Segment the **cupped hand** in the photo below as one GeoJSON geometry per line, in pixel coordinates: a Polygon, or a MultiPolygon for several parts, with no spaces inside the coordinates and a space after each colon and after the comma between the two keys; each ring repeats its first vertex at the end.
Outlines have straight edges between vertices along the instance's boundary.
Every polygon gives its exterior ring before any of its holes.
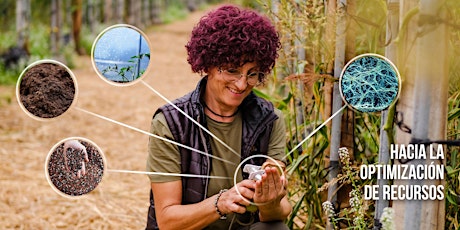
{"type": "Polygon", "coordinates": [[[281,200],[287,193],[286,189],[287,185],[287,181],[284,176],[283,177],[277,167],[266,167],[263,175],[261,180],[257,181],[255,185],[255,190],[253,200],[260,208],[271,208],[279,206],[281,200]]]}
{"type": "Polygon", "coordinates": [[[81,144],[78,140],[69,140],[64,143],[64,148],[63,152],[65,167],[66,171],[69,172],[75,173],[76,178],[80,178],[86,174],[86,169],[85,162],[89,162],[87,151],[85,146],[81,144]]]}

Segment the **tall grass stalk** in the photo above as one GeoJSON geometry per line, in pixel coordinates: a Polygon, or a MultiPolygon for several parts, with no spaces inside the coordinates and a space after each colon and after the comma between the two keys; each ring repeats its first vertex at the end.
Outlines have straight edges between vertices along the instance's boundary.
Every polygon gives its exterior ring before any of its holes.
{"type": "MultiPolygon", "coordinates": [[[[283,48],[280,52],[280,58],[274,72],[276,73],[274,80],[269,82],[267,87],[272,101],[275,101],[275,105],[284,112],[288,129],[287,146],[287,151],[291,151],[293,147],[298,145],[303,139],[308,134],[321,124],[327,117],[324,113],[324,102],[323,87],[326,81],[331,81],[330,76],[324,76],[324,62],[331,62],[330,57],[323,54],[331,51],[324,52],[327,48],[326,43],[321,39],[324,33],[326,20],[323,1],[318,0],[300,4],[294,1],[280,1],[276,3],[269,1],[260,1],[275,23],[281,37],[283,48]],[[299,82],[304,85],[304,92],[297,87],[299,82]],[[299,108],[304,111],[298,111],[297,100],[304,106],[299,108]],[[305,50],[305,55],[299,55],[299,50],[305,50]],[[297,116],[304,116],[299,120],[297,116]],[[278,9],[274,13],[272,9],[278,9]],[[303,120],[302,124],[297,122],[303,120]]],[[[327,128],[322,128],[318,133],[314,135],[293,153],[288,160],[290,164],[288,171],[290,182],[289,196],[294,206],[292,214],[287,222],[288,226],[293,229],[323,228],[326,224],[322,213],[321,206],[324,194],[318,190],[325,182],[327,170],[324,166],[325,150],[329,145],[327,128]]]]}
{"type": "MultiPolygon", "coordinates": [[[[265,88],[258,91],[275,104],[285,115],[288,130],[287,139],[287,151],[291,151],[302,139],[304,133],[308,134],[329,118],[330,104],[326,103],[328,87],[337,80],[332,77],[330,67],[334,60],[334,48],[331,44],[331,37],[326,36],[327,23],[336,23],[327,20],[325,1],[315,0],[309,0],[304,2],[292,0],[273,1],[269,0],[259,0],[263,9],[275,23],[280,35],[283,48],[279,51],[280,57],[274,71],[273,79],[267,83],[265,88]],[[301,99],[303,106],[303,111],[299,112],[294,99],[301,99]],[[303,83],[305,91],[301,93],[296,86],[299,81],[303,83]],[[305,49],[305,59],[300,59],[297,51],[305,49]],[[304,116],[303,124],[295,123],[299,114],[304,116]]],[[[288,174],[290,181],[289,197],[294,206],[293,212],[287,222],[291,229],[308,229],[325,228],[328,219],[322,211],[321,205],[327,198],[326,187],[338,182],[339,190],[346,187],[350,180],[337,179],[330,181],[326,180],[330,169],[325,167],[329,158],[326,149],[330,146],[330,129],[326,126],[313,136],[288,158],[289,163],[288,174]]],[[[358,52],[382,52],[384,45],[385,21],[386,8],[375,13],[376,9],[386,6],[383,0],[372,0],[379,3],[373,6],[374,11],[367,10],[361,5],[373,5],[364,1],[359,1],[356,15],[347,15],[348,19],[358,24],[356,43],[358,52]]],[[[380,119],[379,115],[370,114],[356,114],[355,119],[355,134],[352,167],[365,163],[374,163],[377,159],[380,119]]],[[[373,203],[364,203],[367,207],[368,212],[361,215],[363,223],[372,223],[372,218],[373,203]]],[[[348,222],[347,227],[353,226],[352,214],[341,216],[338,222],[348,222]]],[[[357,188],[368,182],[355,180],[357,188]]],[[[345,207],[348,203],[348,198],[342,206],[337,209],[345,207]]]]}

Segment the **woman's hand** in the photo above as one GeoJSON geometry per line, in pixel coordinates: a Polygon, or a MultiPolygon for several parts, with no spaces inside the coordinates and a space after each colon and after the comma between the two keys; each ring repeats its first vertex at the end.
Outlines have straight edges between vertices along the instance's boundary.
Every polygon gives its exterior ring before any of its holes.
{"type": "Polygon", "coordinates": [[[280,173],[279,167],[271,166],[265,167],[265,172],[262,176],[262,179],[258,181],[250,180],[244,180],[239,183],[227,191],[222,193],[218,201],[217,206],[219,210],[222,214],[237,213],[243,213],[247,211],[246,206],[249,206],[253,201],[258,207],[261,221],[265,221],[282,220],[288,216],[291,210],[291,206],[286,198],[287,190],[287,181],[284,176],[280,173]],[[237,191],[238,187],[239,194],[237,191]]]}
{"type": "Polygon", "coordinates": [[[287,192],[286,190],[287,182],[285,178],[280,173],[277,167],[266,167],[265,172],[262,176],[262,179],[256,182],[255,187],[255,191],[253,199],[255,203],[259,206],[259,210],[271,210],[279,208],[282,198],[286,196],[287,192]]]}
{"type": "Polygon", "coordinates": [[[86,174],[86,171],[85,162],[89,162],[87,151],[85,146],[81,144],[78,140],[69,140],[64,143],[63,153],[66,171],[72,173],[76,173],[75,177],[80,178],[86,174]]]}
{"type": "Polygon", "coordinates": [[[222,214],[239,213],[246,213],[246,206],[250,205],[250,200],[252,200],[254,196],[254,190],[256,185],[255,181],[251,180],[243,180],[237,184],[227,191],[222,193],[218,201],[217,206],[219,210],[222,214]],[[238,189],[240,194],[238,194],[237,189],[238,189]]]}

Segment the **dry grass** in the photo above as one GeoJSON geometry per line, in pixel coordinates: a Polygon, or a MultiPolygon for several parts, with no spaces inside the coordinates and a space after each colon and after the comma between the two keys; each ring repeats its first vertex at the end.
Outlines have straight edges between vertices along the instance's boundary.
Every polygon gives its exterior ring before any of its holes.
{"type": "MultiPolygon", "coordinates": [[[[55,192],[47,181],[45,173],[45,160],[51,148],[62,139],[74,136],[84,137],[96,143],[102,150],[107,162],[106,169],[118,169],[138,171],[144,171],[147,154],[147,146],[148,136],[89,115],[75,109],[52,121],[37,121],[27,116],[20,108],[15,98],[14,87],[1,87],[0,94],[5,99],[0,101],[0,225],[2,229],[141,229],[145,227],[148,206],[149,182],[147,175],[105,172],[102,181],[96,189],[88,194],[75,199],[66,198],[55,192]]],[[[76,60],[77,67],[73,71],[77,78],[79,92],[76,107],[84,109],[105,116],[143,130],[149,130],[151,117],[156,108],[165,103],[162,99],[141,84],[122,88],[111,86],[101,80],[92,69],[89,57],[81,57],[76,60]]],[[[172,99],[182,95],[194,88],[199,76],[192,74],[186,60],[185,45],[190,31],[203,12],[193,13],[187,20],[146,31],[153,46],[151,58],[154,67],[144,80],[167,98],[172,99]]]]}

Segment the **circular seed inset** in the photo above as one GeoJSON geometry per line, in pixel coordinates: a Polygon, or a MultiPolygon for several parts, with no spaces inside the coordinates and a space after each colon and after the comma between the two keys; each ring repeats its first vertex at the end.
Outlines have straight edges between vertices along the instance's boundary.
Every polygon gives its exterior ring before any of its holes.
{"type": "Polygon", "coordinates": [[[400,76],[398,71],[394,64],[388,59],[380,55],[374,54],[363,54],[352,59],[344,68],[340,77],[339,86],[342,97],[345,102],[354,109],[361,112],[376,112],[384,110],[390,106],[398,97],[400,90],[400,76]]]}
{"type": "Polygon", "coordinates": [[[77,83],[74,75],[68,67],[58,61],[50,60],[42,60],[33,63],[24,69],[19,78],[16,87],[16,94],[18,102],[22,109],[31,117],[38,120],[50,119],[55,118],[63,114],[74,104],[77,93],[77,83]]]}
{"type": "Polygon", "coordinates": [[[72,137],[63,140],[56,144],[50,151],[47,157],[45,165],[45,170],[47,178],[54,191],[66,197],[74,198],[88,193],[94,190],[102,180],[105,169],[105,158],[99,147],[89,140],[81,137],[72,137]]]}
{"type": "Polygon", "coordinates": [[[150,67],[150,45],[146,35],[140,30],[133,26],[125,24],[117,24],[106,29],[99,34],[93,44],[91,56],[93,67],[97,73],[102,79],[110,84],[121,86],[125,86],[133,84],[143,77],[150,67]]]}

